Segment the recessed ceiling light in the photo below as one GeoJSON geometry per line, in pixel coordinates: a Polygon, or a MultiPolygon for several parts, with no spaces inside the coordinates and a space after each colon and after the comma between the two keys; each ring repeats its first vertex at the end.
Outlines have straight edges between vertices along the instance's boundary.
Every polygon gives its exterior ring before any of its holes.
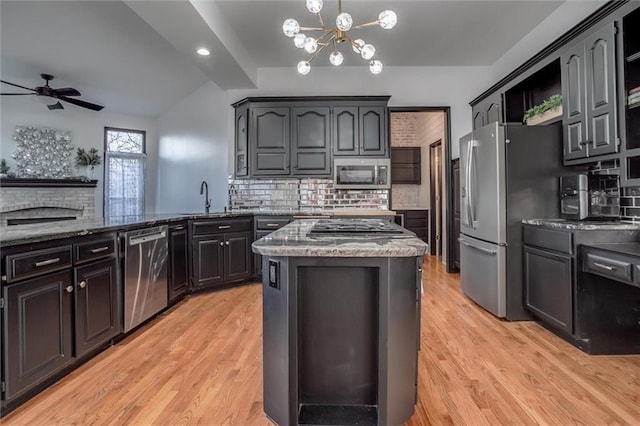
{"type": "Polygon", "coordinates": [[[210,55],[210,51],[208,49],[204,48],[199,48],[197,51],[198,54],[202,56],[206,56],[210,55]]]}

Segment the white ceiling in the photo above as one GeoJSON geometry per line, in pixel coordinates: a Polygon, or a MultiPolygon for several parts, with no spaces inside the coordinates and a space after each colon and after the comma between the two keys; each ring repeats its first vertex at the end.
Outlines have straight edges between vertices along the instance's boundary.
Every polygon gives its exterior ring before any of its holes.
{"type": "MultiPolygon", "coordinates": [[[[104,105],[110,111],[151,115],[163,112],[207,81],[212,80],[223,89],[253,88],[257,81],[257,69],[261,67],[292,67],[307,56],[282,34],[281,25],[286,17],[296,18],[303,26],[316,26],[318,20],[306,10],[304,0],[212,0],[12,1],[2,0],[0,4],[1,68],[2,78],[29,87],[41,85],[39,74],[45,72],[57,76],[51,87],[74,87],[83,93],[82,99],[104,105]],[[213,52],[209,58],[198,57],[193,51],[204,44],[213,52]]],[[[373,20],[384,9],[393,9],[398,15],[398,26],[386,32],[377,26],[349,32],[353,38],[362,38],[376,46],[376,57],[387,66],[462,66],[491,65],[565,1],[518,0],[502,1],[457,1],[343,0],[343,10],[351,13],[357,23],[373,20]]],[[[337,1],[324,0],[323,17],[328,24],[336,18],[337,1]]],[[[363,60],[344,47],[345,65],[363,65],[363,60]]],[[[328,65],[328,54],[322,52],[312,66],[328,65]]],[[[1,92],[15,91],[2,84],[1,92]]]]}

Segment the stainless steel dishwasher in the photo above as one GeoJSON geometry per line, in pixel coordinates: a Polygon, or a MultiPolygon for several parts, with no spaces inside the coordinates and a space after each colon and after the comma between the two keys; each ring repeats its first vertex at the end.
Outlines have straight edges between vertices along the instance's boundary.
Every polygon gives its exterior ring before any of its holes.
{"type": "Polygon", "coordinates": [[[168,243],[168,225],[131,231],[120,234],[124,257],[124,332],[128,332],[167,306],[168,298],[167,273],[168,243]]]}

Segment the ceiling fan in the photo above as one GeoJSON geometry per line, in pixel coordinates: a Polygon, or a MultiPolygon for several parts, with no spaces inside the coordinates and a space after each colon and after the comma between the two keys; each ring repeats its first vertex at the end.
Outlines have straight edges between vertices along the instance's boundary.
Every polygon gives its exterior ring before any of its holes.
{"type": "MultiPolygon", "coordinates": [[[[0,93],[0,95],[10,95],[14,96],[29,95],[35,95],[41,97],[47,97],[60,100],[85,108],[95,111],[99,111],[103,109],[103,106],[95,104],[78,99],[70,98],[73,97],[81,96],[80,92],[73,88],[64,88],[54,89],[49,86],[49,81],[53,80],[54,76],[47,74],[41,74],[41,76],[45,81],[45,85],[36,87],[33,89],[26,87],[17,84],[2,80],[0,82],[16,87],[34,92],[32,93],[0,93]]],[[[48,105],[49,110],[65,109],[59,101],[54,104],[48,105]]]]}

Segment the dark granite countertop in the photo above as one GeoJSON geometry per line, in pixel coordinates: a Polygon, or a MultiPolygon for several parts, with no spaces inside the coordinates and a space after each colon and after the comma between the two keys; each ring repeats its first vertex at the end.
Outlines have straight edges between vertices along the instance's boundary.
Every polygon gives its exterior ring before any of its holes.
{"type": "MultiPolygon", "coordinates": [[[[426,253],[428,245],[411,233],[396,235],[397,234],[363,235],[306,235],[317,221],[317,219],[299,219],[264,237],[252,244],[253,252],[269,256],[316,257],[405,257],[422,256],[426,253]]],[[[371,219],[355,219],[365,221],[371,219]]]]}
{"type": "Polygon", "coordinates": [[[592,243],[583,245],[583,247],[591,247],[608,251],[614,253],[628,255],[638,257],[640,258],[640,242],[629,242],[627,243],[592,243]]]}
{"type": "Polygon", "coordinates": [[[139,216],[122,216],[110,218],[101,218],[90,220],[72,220],[34,224],[30,224],[0,227],[0,245],[7,247],[23,244],[40,242],[112,231],[124,231],[139,228],[172,223],[192,219],[207,219],[245,217],[251,217],[259,215],[311,216],[330,215],[393,215],[394,212],[386,210],[345,210],[318,211],[314,210],[274,210],[238,211],[224,212],[175,214],[159,214],[139,216]]]}
{"type": "Polygon", "coordinates": [[[552,228],[572,230],[640,230],[640,223],[627,222],[623,221],[582,221],[562,219],[523,219],[521,223],[530,225],[552,227],[552,228]]]}

